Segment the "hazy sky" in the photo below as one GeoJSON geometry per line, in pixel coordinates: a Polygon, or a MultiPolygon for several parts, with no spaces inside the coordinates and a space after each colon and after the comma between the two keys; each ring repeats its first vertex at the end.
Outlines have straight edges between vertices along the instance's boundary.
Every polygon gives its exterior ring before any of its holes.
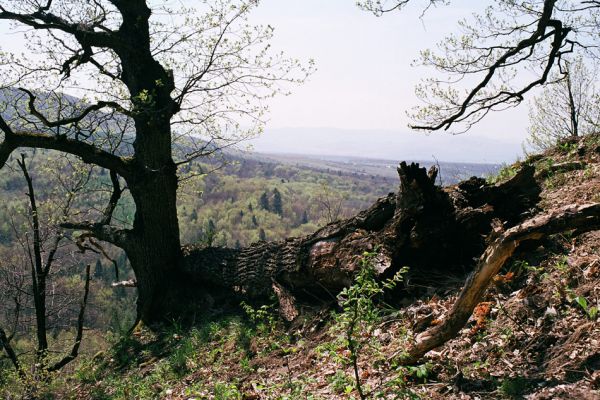
{"type": "MultiPolygon", "coordinates": [[[[359,9],[353,0],[263,0],[251,19],[255,21],[275,26],[274,46],[302,59],[315,58],[318,70],[304,86],[294,88],[291,96],[272,100],[269,128],[294,127],[329,127],[351,129],[379,129],[408,132],[406,111],[419,103],[414,94],[414,88],[420,79],[436,73],[423,67],[411,67],[411,62],[417,58],[421,49],[434,47],[448,33],[457,32],[457,19],[467,17],[485,2],[453,1],[452,5],[430,10],[421,20],[422,2],[416,1],[412,7],[378,18],[359,9]]],[[[513,143],[521,143],[524,138],[527,121],[527,107],[524,103],[520,108],[493,115],[467,134],[490,137],[513,143]]]]}
{"type": "MultiPolygon", "coordinates": [[[[411,67],[411,62],[417,58],[420,50],[433,47],[449,33],[458,31],[457,21],[485,5],[486,1],[454,0],[452,5],[431,9],[421,20],[420,16],[424,0],[417,0],[404,10],[378,18],[358,8],[353,0],[263,0],[250,16],[250,22],[275,26],[274,49],[285,51],[289,56],[305,60],[315,59],[317,70],[303,86],[293,87],[291,96],[274,98],[271,102],[267,126],[268,134],[255,143],[256,149],[273,151],[275,141],[283,152],[304,152],[303,139],[281,128],[312,128],[319,135],[329,135],[342,142],[352,136],[357,142],[325,149],[320,153],[341,155],[368,156],[370,154],[356,154],[362,139],[360,135],[345,135],[343,130],[378,131],[370,140],[386,139],[380,143],[368,143],[372,147],[379,147],[378,157],[391,157],[413,140],[413,136],[425,134],[410,132],[405,111],[419,104],[413,92],[415,85],[424,77],[432,76],[436,72],[422,67],[411,67]],[[270,140],[275,131],[289,136],[270,140]]],[[[526,136],[527,116],[527,104],[518,108],[491,115],[467,133],[438,146],[435,140],[422,141],[435,147],[431,151],[441,159],[455,159],[456,151],[445,153],[445,146],[465,147],[465,153],[474,151],[466,143],[475,139],[495,139],[488,145],[477,145],[478,154],[470,154],[464,159],[486,161],[512,161],[526,136]],[[506,145],[493,148],[493,142],[506,145]]],[[[3,41],[0,46],[6,50],[24,51],[18,35],[8,35],[8,23],[0,23],[0,34],[3,41]]]]}

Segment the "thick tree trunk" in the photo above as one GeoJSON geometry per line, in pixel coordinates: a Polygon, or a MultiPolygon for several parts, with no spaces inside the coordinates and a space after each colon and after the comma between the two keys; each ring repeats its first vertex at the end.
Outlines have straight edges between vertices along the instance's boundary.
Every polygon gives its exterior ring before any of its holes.
{"type": "Polygon", "coordinates": [[[175,88],[172,72],[166,70],[152,55],[149,32],[150,9],[143,0],[124,1],[116,5],[124,18],[119,31],[127,45],[119,47],[116,51],[121,61],[123,72],[121,78],[128,88],[134,108],[131,116],[135,122],[136,136],[133,146],[135,155],[131,163],[131,176],[126,179],[136,207],[133,229],[124,247],[136,276],[138,288],[138,317],[148,325],[168,319],[177,314],[178,300],[183,285],[179,271],[181,251],[177,213],[177,169],[172,157],[171,117],[180,109],[170,94],[175,88]]]}
{"type": "Polygon", "coordinates": [[[131,191],[136,204],[136,212],[132,234],[125,249],[136,277],[138,290],[138,317],[148,325],[171,316],[176,309],[175,294],[179,285],[179,277],[178,268],[181,258],[181,248],[179,238],[179,229],[176,212],[176,178],[174,174],[160,174],[147,182],[131,186],[131,191]]]}
{"type": "Polygon", "coordinates": [[[370,208],[347,220],[333,223],[306,237],[274,242],[259,242],[240,250],[221,248],[185,248],[183,267],[186,274],[213,289],[213,293],[220,291],[233,292],[245,298],[256,298],[275,293],[285,305],[284,318],[293,319],[298,313],[290,310],[295,299],[332,298],[343,288],[351,284],[364,252],[377,249],[378,255],[375,268],[382,277],[392,275],[403,266],[410,266],[413,280],[423,277],[434,270],[448,272],[453,269],[473,265],[473,259],[478,257],[485,248],[485,237],[490,233],[492,219],[497,218],[510,224],[522,219],[535,205],[539,199],[540,189],[534,178],[534,169],[526,166],[507,182],[497,185],[488,185],[483,179],[473,178],[456,186],[445,188],[435,187],[436,169],[427,171],[416,164],[409,165],[402,163],[399,168],[400,186],[398,193],[380,199],[370,208]]]}
{"type": "Polygon", "coordinates": [[[170,128],[168,121],[160,121],[148,120],[142,116],[136,119],[138,134],[135,142],[137,171],[128,181],[129,188],[136,206],[133,228],[124,247],[136,276],[138,288],[138,318],[148,324],[171,317],[177,307],[176,298],[181,276],[178,272],[181,259],[181,250],[177,212],[177,190],[178,184],[175,165],[171,157],[170,128]],[[143,129],[148,125],[153,129],[143,129]]]}

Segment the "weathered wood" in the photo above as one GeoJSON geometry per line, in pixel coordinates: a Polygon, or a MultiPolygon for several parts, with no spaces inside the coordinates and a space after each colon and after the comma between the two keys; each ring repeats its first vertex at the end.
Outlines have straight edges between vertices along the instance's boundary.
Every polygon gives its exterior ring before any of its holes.
{"type": "Polygon", "coordinates": [[[552,176],[553,174],[573,171],[585,169],[586,163],[581,161],[567,161],[565,162],[550,165],[540,170],[537,176],[540,178],[546,178],[552,176]]]}
{"type": "Polygon", "coordinates": [[[398,192],[379,199],[372,207],[347,220],[332,223],[308,236],[273,242],[259,242],[239,250],[224,248],[184,248],[184,272],[214,293],[236,294],[244,298],[260,298],[272,294],[275,286],[285,293],[291,305],[295,300],[334,299],[338,292],[351,284],[364,252],[378,249],[374,267],[381,277],[390,276],[404,266],[411,266],[411,279],[426,276],[430,270],[447,271],[453,268],[472,265],[485,247],[485,237],[491,232],[491,220],[496,217],[506,221],[519,221],[539,200],[540,189],[533,177],[533,168],[523,168],[515,177],[501,184],[491,185],[476,177],[456,186],[444,188],[435,185],[436,169],[428,171],[417,164],[401,163],[398,169],[400,184],[398,192]]]}
{"type": "Polygon", "coordinates": [[[111,285],[111,287],[115,288],[120,287],[133,288],[137,287],[137,282],[133,279],[129,279],[131,280],[126,280],[117,282],[113,282],[111,285]]]}
{"type": "Polygon", "coordinates": [[[572,230],[576,230],[581,233],[592,230],[600,229],[600,203],[579,206],[571,205],[549,213],[531,218],[521,224],[502,233],[498,227],[497,237],[489,246],[479,260],[475,271],[468,278],[456,302],[445,320],[440,324],[418,335],[416,342],[408,352],[408,356],[402,361],[406,364],[415,363],[429,351],[440,346],[457,335],[467,322],[476,306],[481,300],[492,279],[512,255],[521,242],[528,240],[539,240],[549,235],[572,230]]]}

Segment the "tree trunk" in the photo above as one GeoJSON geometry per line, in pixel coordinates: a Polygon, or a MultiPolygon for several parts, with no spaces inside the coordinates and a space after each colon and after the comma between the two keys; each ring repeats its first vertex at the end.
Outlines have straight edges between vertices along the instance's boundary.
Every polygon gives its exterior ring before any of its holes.
{"type": "Polygon", "coordinates": [[[176,311],[175,296],[178,290],[180,275],[177,270],[181,260],[181,248],[179,238],[179,227],[177,217],[176,199],[177,181],[173,165],[172,170],[154,173],[151,172],[129,184],[132,195],[136,205],[136,212],[134,222],[134,227],[126,244],[125,249],[136,277],[138,290],[138,317],[148,324],[169,318],[176,311]]]}
{"type": "Polygon", "coordinates": [[[418,165],[402,163],[398,169],[400,184],[399,192],[380,199],[370,208],[347,220],[330,224],[309,236],[273,242],[259,242],[240,250],[221,248],[198,248],[190,247],[185,249],[183,266],[185,274],[212,289],[212,293],[234,293],[245,298],[259,298],[275,293],[285,305],[283,316],[291,320],[299,313],[289,310],[295,299],[304,300],[334,298],[340,290],[351,284],[364,252],[377,249],[376,271],[382,277],[391,276],[403,266],[409,266],[412,281],[424,278],[433,271],[447,272],[466,266],[473,266],[473,259],[478,257],[485,248],[485,237],[490,233],[492,220],[498,218],[508,224],[514,224],[533,208],[539,199],[540,189],[534,178],[534,168],[525,166],[509,181],[496,185],[489,185],[481,178],[473,178],[456,186],[445,188],[435,187],[436,169],[432,168],[429,173],[418,165]]]}
{"type": "Polygon", "coordinates": [[[136,276],[138,288],[138,318],[149,325],[170,318],[177,312],[177,298],[180,294],[181,276],[178,272],[181,259],[181,250],[177,212],[177,169],[172,157],[172,143],[171,118],[180,108],[170,95],[175,88],[172,72],[166,70],[152,55],[149,32],[151,11],[144,0],[132,0],[116,5],[124,18],[119,31],[127,45],[118,47],[117,52],[123,68],[122,79],[128,89],[134,108],[131,116],[135,123],[136,136],[133,145],[135,155],[130,165],[131,175],[127,180],[136,208],[133,230],[129,235],[124,247],[136,276]]]}

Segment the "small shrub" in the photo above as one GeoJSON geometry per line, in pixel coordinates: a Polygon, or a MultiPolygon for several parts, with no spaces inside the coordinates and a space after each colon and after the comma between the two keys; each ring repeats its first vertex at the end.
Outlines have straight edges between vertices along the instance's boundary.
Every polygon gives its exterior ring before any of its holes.
{"type": "Polygon", "coordinates": [[[516,175],[517,171],[516,165],[512,164],[514,165],[503,165],[502,167],[496,175],[489,176],[487,179],[488,183],[493,184],[510,179],[511,178],[516,175]]]}
{"type": "Polygon", "coordinates": [[[214,385],[213,390],[213,395],[215,400],[240,400],[243,398],[241,393],[236,385],[232,383],[223,383],[219,382],[214,385]]]}
{"type": "Polygon", "coordinates": [[[402,280],[409,268],[405,267],[398,271],[394,277],[383,282],[376,281],[374,263],[377,256],[376,252],[365,252],[361,260],[360,269],[353,285],[343,290],[339,295],[339,299],[343,312],[338,316],[337,321],[344,334],[345,344],[349,352],[349,360],[354,370],[355,386],[361,399],[366,399],[361,383],[358,364],[359,355],[375,327],[381,316],[381,310],[376,304],[376,300],[382,297],[386,289],[392,289],[402,280]]]}
{"type": "Polygon", "coordinates": [[[586,298],[582,296],[578,296],[573,299],[580,307],[585,313],[589,319],[593,321],[597,319],[598,315],[598,307],[596,306],[589,306],[586,298]]]}
{"type": "Polygon", "coordinates": [[[338,370],[335,374],[328,378],[328,380],[334,391],[339,394],[344,393],[349,393],[354,389],[354,385],[351,378],[347,376],[345,372],[338,370]]]}
{"type": "Polygon", "coordinates": [[[245,302],[241,302],[241,306],[248,317],[256,326],[258,331],[262,333],[271,333],[276,330],[277,324],[277,319],[274,304],[262,305],[258,308],[255,308],[245,302]]]}
{"type": "Polygon", "coordinates": [[[561,153],[566,154],[568,154],[576,150],[577,146],[577,143],[569,140],[568,140],[557,143],[557,147],[561,153]]]}

